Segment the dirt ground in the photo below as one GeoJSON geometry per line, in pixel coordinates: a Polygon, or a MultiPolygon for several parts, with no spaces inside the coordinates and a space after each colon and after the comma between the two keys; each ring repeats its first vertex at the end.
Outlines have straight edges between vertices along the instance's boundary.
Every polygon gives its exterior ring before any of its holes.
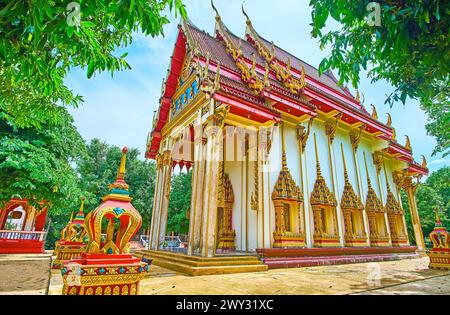
{"type": "MultiPolygon", "coordinates": [[[[383,262],[300,268],[276,269],[263,272],[191,277],[179,274],[170,270],[155,266],[151,266],[151,270],[146,278],[141,282],[140,293],[144,295],[162,295],[166,294],[185,295],[198,295],[207,294],[220,295],[243,294],[247,295],[258,294],[379,294],[450,294],[450,271],[440,271],[428,269],[428,257],[417,259],[383,262]]],[[[51,283],[49,293],[56,295],[61,294],[62,286],[62,279],[59,271],[52,271],[51,283]]]]}
{"type": "Polygon", "coordinates": [[[50,274],[51,255],[47,254],[16,254],[12,255],[0,255],[0,294],[46,294],[48,286],[50,274]]]}

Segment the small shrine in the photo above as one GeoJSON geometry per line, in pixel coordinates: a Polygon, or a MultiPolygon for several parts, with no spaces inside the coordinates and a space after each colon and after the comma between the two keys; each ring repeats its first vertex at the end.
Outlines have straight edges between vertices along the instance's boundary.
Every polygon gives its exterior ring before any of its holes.
{"type": "Polygon", "coordinates": [[[144,277],[149,268],[149,264],[143,262],[129,254],[130,241],[140,228],[142,223],[142,219],[139,213],[131,203],[132,199],[129,195],[129,185],[124,181],[127,148],[122,149],[122,156],[116,180],[109,188],[109,194],[103,197],[102,202],[98,207],[87,215],[85,219],[85,229],[89,239],[86,251],[81,257],[74,258],[64,265],[61,271],[64,283],[62,291],[64,295],[138,295],[140,282],[144,277]]]}
{"type": "Polygon", "coordinates": [[[429,269],[439,269],[450,270],[450,246],[449,235],[445,227],[441,221],[436,208],[435,210],[436,218],[436,222],[433,231],[429,234],[429,238],[432,243],[433,247],[432,249],[427,251],[427,255],[430,257],[429,269]]]}
{"type": "Polygon", "coordinates": [[[48,209],[46,203],[43,201],[33,205],[28,199],[12,198],[3,208],[0,204],[0,254],[41,254],[45,252],[44,246],[48,230],[48,220],[47,215],[48,209]]]}
{"type": "Polygon", "coordinates": [[[55,243],[55,247],[54,254],[56,257],[52,265],[52,269],[58,269],[62,268],[64,261],[70,260],[75,257],[80,257],[85,250],[87,245],[84,241],[86,234],[86,230],[84,225],[85,221],[84,208],[84,198],[82,198],[80,208],[74,219],[73,217],[73,213],[66,227],[62,229],[61,234],[60,240],[55,243]]]}

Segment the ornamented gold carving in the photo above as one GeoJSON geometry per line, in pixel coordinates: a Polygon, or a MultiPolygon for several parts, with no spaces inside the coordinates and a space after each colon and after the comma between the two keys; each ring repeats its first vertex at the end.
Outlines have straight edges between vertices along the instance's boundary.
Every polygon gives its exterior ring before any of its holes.
{"type": "Polygon", "coordinates": [[[375,151],[372,155],[373,157],[373,161],[378,175],[379,174],[380,174],[383,163],[384,158],[382,152],[380,151],[375,151]]]}
{"type": "Polygon", "coordinates": [[[156,160],[156,165],[158,170],[162,168],[163,166],[163,156],[159,153],[157,153],[155,158],[156,160]]]}
{"type": "Polygon", "coordinates": [[[428,169],[427,165],[427,161],[424,155],[422,155],[422,162],[421,164],[422,168],[427,169],[428,169]]]}
{"type": "Polygon", "coordinates": [[[354,150],[356,151],[357,150],[361,139],[362,133],[362,132],[365,128],[365,124],[362,124],[362,125],[355,129],[352,129],[349,134],[350,138],[350,141],[354,150]]]}
{"type": "Polygon", "coordinates": [[[389,113],[385,114],[387,115],[387,120],[386,125],[389,127],[393,126],[392,125],[392,119],[390,114],[389,113]]]}
{"type": "Polygon", "coordinates": [[[367,212],[382,212],[386,211],[372,186],[368,170],[365,152],[364,153],[364,160],[366,173],[368,189],[366,200],[365,208],[367,212]]]}
{"type": "Polygon", "coordinates": [[[372,111],[371,117],[376,120],[378,119],[378,114],[376,108],[373,104],[372,105],[371,103],[372,111]]]}
{"type": "Polygon", "coordinates": [[[253,59],[251,67],[248,67],[242,52],[241,43],[237,47],[228,33],[228,31],[224,25],[218,12],[213,3],[212,2],[212,6],[216,14],[216,30],[221,36],[225,44],[227,53],[232,57],[235,62],[237,67],[240,71],[242,80],[247,83],[248,87],[255,93],[253,94],[259,95],[264,88],[265,84],[259,77],[256,72],[256,62],[254,57],[253,59]]]}
{"type": "Polygon", "coordinates": [[[404,145],[407,150],[412,151],[412,149],[409,137],[408,135],[405,136],[406,140],[405,145],[404,145]]]}
{"type": "Polygon", "coordinates": [[[302,66],[300,78],[297,78],[292,75],[291,68],[291,62],[290,58],[288,58],[286,66],[281,65],[276,57],[274,44],[272,42],[272,49],[270,50],[267,48],[257,33],[254,29],[250,20],[248,16],[242,7],[242,10],[247,19],[247,34],[251,36],[254,41],[259,54],[266,62],[269,67],[274,71],[277,78],[285,87],[289,89],[291,93],[296,94],[302,94],[303,89],[306,85],[305,76],[305,68],[302,66]]]}
{"type": "Polygon", "coordinates": [[[341,142],[341,151],[343,160],[344,172],[344,187],[340,205],[343,210],[347,209],[350,210],[362,210],[364,207],[361,201],[361,200],[356,194],[351,184],[350,184],[347,170],[345,157],[344,154],[343,145],[341,142]]]}
{"type": "Polygon", "coordinates": [[[337,131],[338,120],[342,117],[342,113],[338,113],[332,118],[328,119],[325,123],[325,131],[331,145],[333,143],[336,131],[337,131]]]}
{"type": "Polygon", "coordinates": [[[335,197],[328,187],[322,175],[320,166],[320,162],[318,156],[317,144],[316,139],[316,135],[314,132],[314,140],[316,160],[316,171],[317,175],[313,190],[311,194],[310,201],[311,205],[322,205],[335,207],[337,206],[337,202],[335,197]]]}
{"type": "Polygon", "coordinates": [[[302,155],[305,150],[307,142],[311,129],[312,124],[314,119],[314,117],[311,117],[308,122],[307,128],[306,126],[300,125],[297,126],[297,139],[301,148],[301,154],[302,152],[302,155]]]}

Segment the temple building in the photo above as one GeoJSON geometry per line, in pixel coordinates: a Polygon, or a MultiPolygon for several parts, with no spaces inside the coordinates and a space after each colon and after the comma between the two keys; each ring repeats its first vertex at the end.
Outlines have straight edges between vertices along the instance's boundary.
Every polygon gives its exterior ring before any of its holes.
{"type": "Polygon", "coordinates": [[[315,253],[379,254],[422,251],[425,247],[415,200],[415,188],[420,177],[428,173],[425,160],[420,164],[414,161],[408,136],[404,145],[399,143],[389,115],[386,122],[380,121],[375,108],[369,114],[357,92],[355,96],[346,88],[341,86],[330,71],[319,76],[318,70],[260,35],[254,28],[246,13],[246,31],[242,38],[228,30],[215,8],[216,22],[213,36],[200,30],[188,20],[181,22],[167,76],[163,83],[159,108],[154,117],[153,128],[148,138],[146,157],[157,161],[157,174],[150,234],[150,249],[156,257],[155,251],[161,251],[167,230],[171,177],[175,166],[185,167],[192,172],[192,191],[189,215],[189,232],[186,256],[210,258],[233,253],[259,253],[260,257],[281,256],[303,256],[315,253]],[[401,188],[407,192],[417,248],[410,246],[400,196],[401,188]]]}

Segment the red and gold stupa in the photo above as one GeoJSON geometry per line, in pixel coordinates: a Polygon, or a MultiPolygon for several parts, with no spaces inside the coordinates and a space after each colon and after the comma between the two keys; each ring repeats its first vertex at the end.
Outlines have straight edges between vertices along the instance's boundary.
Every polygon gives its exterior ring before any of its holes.
{"type": "Polygon", "coordinates": [[[429,268],[432,269],[441,269],[450,270],[450,243],[449,234],[444,226],[441,221],[439,217],[437,209],[435,209],[436,217],[435,229],[429,234],[429,238],[433,245],[433,248],[426,252],[430,259],[429,268]]]}
{"type": "Polygon", "coordinates": [[[133,207],[129,193],[129,187],[124,179],[127,148],[124,147],[116,181],[109,186],[109,194],[104,197],[101,204],[86,216],[85,227],[89,239],[86,252],[80,258],[76,258],[65,264],[61,271],[64,283],[63,288],[63,295],[134,295],[138,294],[140,282],[149,268],[149,264],[143,262],[129,254],[130,240],[141,227],[142,219],[138,211],[133,207]],[[101,235],[103,226],[106,226],[105,234],[101,235]]]}
{"type": "Polygon", "coordinates": [[[61,234],[60,240],[55,243],[55,248],[54,253],[56,257],[52,264],[52,268],[57,269],[62,268],[64,262],[76,257],[80,257],[86,250],[86,244],[84,241],[86,234],[86,230],[84,225],[85,221],[84,208],[84,198],[82,198],[80,208],[74,219],[73,217],[73,213],[66,227],[62,229],[61,234]]]}

